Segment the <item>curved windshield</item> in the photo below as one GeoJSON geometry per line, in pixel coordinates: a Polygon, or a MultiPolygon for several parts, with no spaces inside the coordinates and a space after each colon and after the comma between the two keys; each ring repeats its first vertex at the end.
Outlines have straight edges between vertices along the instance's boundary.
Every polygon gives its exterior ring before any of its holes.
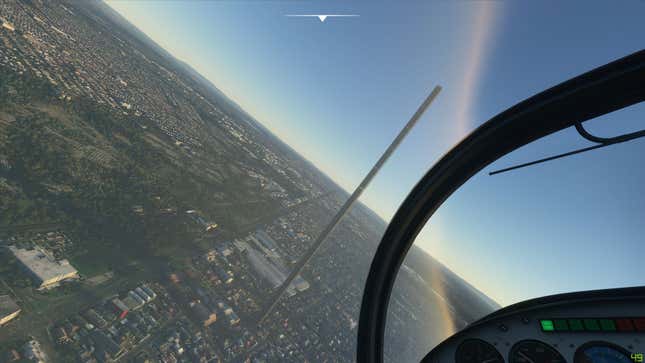
{"type": "MultiPolygon", "coordinates": [[[[641,44],[643,3],[564,3],[446,2],[236,1],[82,1],[0,0],[0,361],[83,362],[346,362],[355,360],[357,327],[363,287],[373,256],[390,219],[411,188],[434,162],[481,122],[522,99],[573,76],[637,50],[641,44]],[[427,99],[436,85],[442,92],[427,99]]],[[[550,284],[547,272],[537,288],[504,293],[485,276],[524,272],[513,254],[487,272],[464,270],[493,240],[474,239],[476,233],[436,237],[427,231],[402,271],[415,282],[444,276],[434,291],[410,284],[392,300],[399,319],[389,325],[390,359],[413,360],[456,329],[500,306],[538,294],[587,287],[580,284],[550,284]],[[475,306],[459,305],[463,291],[483,301],[475,306]],[[412,325],[438,312],[457,318],[412,325]],[[452,281],[467,280],[466,290],[453,290],[452,281]]],[[[493,205],[536,191],[505,189],[516,173],[483,179],[499,198],[493,205]]],[[[549,138],[533,153],[518,152],[504,160],[510,164],[575,145],[578,140],[549,138]]],[[[472,210],[459,203],[436,219],[469,220],[472,210]]],[[[491,234],[503,232],[481,216],[470,226],[491,234]]],[[[562,220],[551,230],[563,238],[574,236],[562,220]]],[[[538,218],[532,226],[551,240],[538,218]]],[[[529,232],[528,225],[517,225],[515,235],[529,232]]],[[[613,277],[597,285],[613,285],[623,274],[613,277]]],[[[609,166],[619,168],[618,156],[610,157],[609,166]]],[[[515,255],[534,250],[516,245],[515,255]]]]}
{"type": "MultiPolygon", "coordinates": [[[[415,241],[399,272],[389,306],[385,342],[386,360],[416,362],[443,340],[475,321],[505,306],[529,299],[566,292],[634,286],[643,286],[643,280],[638,273],[640,255],[643,250],[642,221],[645,216],[643,190],[645,174],[639,167],[645,148],[645,142],[640,139],[558,159],[505,171],[511,167],[589,146],[573,127],[534,142],[498,160],[477,174],[449,198],[427,223],[415,241]]],[[[595,136],[608,137],[639,130],[645,110],[645,104],[641,103],[586,122],[583,127],[595,136]]]]}

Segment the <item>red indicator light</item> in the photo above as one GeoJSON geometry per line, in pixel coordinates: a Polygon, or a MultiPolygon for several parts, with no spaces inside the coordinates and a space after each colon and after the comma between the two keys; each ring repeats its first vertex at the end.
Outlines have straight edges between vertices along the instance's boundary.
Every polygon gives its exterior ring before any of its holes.
{"type": "Polygon", "coordinates": [[[641,331],[645,331],[645,318],[640,318],[636,319],[633,319],[634,326],[636,327],[636,330],[641,331]]]}
{"type": "Polygon", "coordinates": [[[615,320],[616,326],[618,331],[633,331],[634,329],[631,319],[617,319],[615,320]]]}

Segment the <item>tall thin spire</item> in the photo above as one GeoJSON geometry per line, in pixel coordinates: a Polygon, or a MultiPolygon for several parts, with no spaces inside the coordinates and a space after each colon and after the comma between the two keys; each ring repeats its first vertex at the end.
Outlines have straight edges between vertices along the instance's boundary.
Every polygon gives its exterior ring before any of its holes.
{"type": "Polygon", "coordinates": [[[358,186],[332,219],[330,223],[326,226],[314,242],[296,264],[286,279],[277,289],[273,296],[270,304],[262,314],[257,324],[262,324],[273,310],[292,282],[310,260],[328,236],[335,228],[357,200],[384,164],[424,113],[437,96],[441,90],[441,86],[436,86],[420,106],[411,118],[389,146],[373,167],[358,186]]]}

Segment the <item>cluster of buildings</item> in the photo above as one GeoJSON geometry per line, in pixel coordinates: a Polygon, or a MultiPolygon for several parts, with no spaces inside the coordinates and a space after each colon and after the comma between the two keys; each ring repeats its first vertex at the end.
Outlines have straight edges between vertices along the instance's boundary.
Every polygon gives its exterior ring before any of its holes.
{"type": "Polygon", "coordinates": [[[282,361],[286,362],[351,360],[355,351],[355,339],[362,287],[356,279],[350,278],[369,266],[365,256],[369,241],[380,237],[373,233],[355,233],[365,229],[354,219],[344,222],[323,246],[320,252],[290,287],[287,296],[283,298],[275,311],[258,330],[251,333],[241,325],[227,323],[225,309],[218,308],[218,302],[225,302],[242,320],[249,316],[256,316],[268,302],[266,298],[278,286],[283,283],[290,270],[322,226],[319,221],[328,219],[338,205],[329,203],[323,207],[319,204],[313,204],[287,214],[243,237],[236,238],[231,241],[218,240],[210,251],[193,259],[191,273],[186,273],[175,279],[176,283],[184,287],[182,295],[193,296],[194,310],[201,310],[196,321],[213,332],[224,361],[246,358],[262,361],[282,361]]]}
{"type": "Polygon", "coordinates": [[[189,303],[189,305],[193,311],[196,318],[204,327],[207,327],[214,323],[218,320],[218,316],[220,316],[220,320],[232,328],[240,323],[240,318],[230,305],[221,300],[216,301],[215,304],[211,303],[203,302],[200,300],[194,300],[189,303]]]}
{"type": "Polygon", "coordinates": [[[313,236],[319,231],[314,228],[319,224],[319,220],[324,220],[329,217],[311,208],[301,209],[297,211],[293,211],[281,217],[266,227],[266,231],[277,241],[279,241],[283,257],[290,264],[296,263],[303,250],[303,246],[308,246],[314,241],[313,236]]]}
{"type": "MultiPolygon", "coordinates": [[[[341,277],[356,275],[357,261],[364,260],[364,251],[354,247],[365,243],[367,238],[376,238],[370,235],[355,235],[354,229],[359,227],[353,222],[343,224],[321,254],[325,258],[312,264],[292,284],[287,295],[276,310],[255,334],[245,335],[245,329],[222,330],[221,312],[216,313],[220,325],[213,324],[208,327],[217,328],[218,336],[225,341],[219,345],[225,361],[246,357],[260,361],[283,361],[287,362],[352,360],[355,347],[355,338],[362,286],[357,281],[341,277]]],[[[208,286],[208,294],[215,294],[245,317],[257,314],[260,306],[267,304],[266,296],[284,281],[292,265],[309,244],[320,226],[318,221],[328,218],[320,212],[320,206],[310,206],[277,219],[272,223],[246,236],[229,241],[220,241],[202,257],[193,260],[194,271],[203,271],[204,276],[186,276],[182,278],[182,285],[190,285],[190,280],[211,281],[208,276],[214,275],[216,282],[208,286]],[[236,278],[231,280],[217,278],[219,270],[225,271],[236,278]]],[[[200,296],[199,288],[196,294],[200,296]]]]}
{"type": "Polygon", "coordinates": [[[221,363],[220,357],[209,343],[208,340],[201,331],[193,332],[189,322],[183,319],[180,319],[168,329],[162,337],[153,352],[158,362],[165,363],[193,362],[196,363],[221,363]]]}
{"type": "MultiPolygon", "coordinates": [[[[302,272],[302,277],[312,285],[310,289],[281,299],[278,306],[268,318],[260,332],[263,345],[255,354],[259,359],[286,361],[348,361],[354,358],[358,316],[360,309],[362,281],[353,277],[362,274],[368,269],[370,249],[375,248],[376,243],[371,243],[379,238],[378,232],[369,231],[354,218],[350,217],[345,220],[328,239],[302,272]],[[355,233],[356,230],[367,231],[362,234],[355,233]]],[[[319,200],[317,204],[300,209],[275,220],[264,229],[287,261],[286,267],[298,260],[312,241],[311,236],[315,236],[323,226],[320,221],[328,220],[331,214],[339,207],[328,200],[319,200]]]]}
{"type": "Polygon", "coordinates": [[[6,356],[0,357],[0,361],[9,363],[14,362],[49,363],[48,355],[43,351],[40,342],[30,337],[30,339],[20,346],[13,349],[8,350],[6,356]]]}
{"type": "MultiPolygon", "coordinates": [[[[87,13],[98,10],[89,4],[74,3],[62,4],[44,1],[34,6],[12,1],[0,3],[0,12],[3,16],[2,38],[8,51],[0,56],[0,65],[6,66],[19,73],[27,72],[48,81],[58,89],[61,98],[70,100],[83,96],[109,106],[119,112],[149,119],[156,123],[161,130],[173,138],[191,146],[200,146],[199,135],[205,128],[194,103],[198,93],[182,79],[179,75],[152,52],[141,51],[134,47],[132,42],[112,35],[112,26],[95,16],[87,13]],[[87,16],[94,17],[93,21],[86,21],[87,16]]],[[[200,107],[209,107],[204,100],[200,107]]]]}
{"type": "Polygon", "coordinates": [[[58,344],[70,346],[76,353],[79,360],[88,363],[95,363],[108,362],[121,358],[147,339],[166,322],[174,318],[177,313],[177,306],[167,295],[161,286],[157,285],[153,288],[150,284],[143,284],[124,294],[125,298],[114,297],[103,301],[77,314],[55,324],[51,331],[51,335],[58,344]],[[163,291],[164,297],[160,299],[154,290],[163,291]]]}
{"type": "MultiPolygon", "coordinates": [[[[285,266],[284,257],[285,254],[272,237],[262,229],[258,229],[255,233],[251,234],[245,238],[235,240],[234,244],[240,252],[244,253],[254,272],[268,283],[271,288],[275,288],[281,285],[286,279],[289,273],[289,269],[285,266]]],[[[305,279],[298,275],[286,291],[291,297],[298,292],[304,292],[311,286],[305,279]]]]}
{"type": "Polygon", "coordinates": [[[194,301],[191,301],[189,305],[193,311],[198,321],[202,322],[204,328],[209,326],[217,321],[217,314],[214,310],[207,307],[198,300],[194,301]]]}
{"type": "Polygon", "coordinates": [[[113,298],[111,301],[119,315],[119,319],[125,318],[129,312],[140,308],[157,297],[157,294],[150,288],[144,284],[132,290],[128,291],[127,295],[122,299],[118,297],[113,298]]]}

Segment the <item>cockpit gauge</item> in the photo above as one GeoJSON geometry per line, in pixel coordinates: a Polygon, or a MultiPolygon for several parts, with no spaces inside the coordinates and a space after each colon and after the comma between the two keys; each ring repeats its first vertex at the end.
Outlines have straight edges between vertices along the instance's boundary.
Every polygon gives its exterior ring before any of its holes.
{"type": "Polygon", "coordinates": [[[617,345],[605,342],[590,342],[580,347],[576,352],[574,358],[574,363],[633,363],[634,361],[631,357],[631,353],[617,345]]]}
{"type": "Polygon", "coordinates": [[[547,344],[537,340],[524,340],[515,344],[511,349],[509,356],[509,363],[566,363],[566,361],[560,353],[552,347],[547,344]]]}
{"type": "Polygon", "coordinates": [[[491,344],[479,339],[467,339],[460,344],[455,353],[455,363],[504,363],[504,359],[497,349],[491,344]]]}

